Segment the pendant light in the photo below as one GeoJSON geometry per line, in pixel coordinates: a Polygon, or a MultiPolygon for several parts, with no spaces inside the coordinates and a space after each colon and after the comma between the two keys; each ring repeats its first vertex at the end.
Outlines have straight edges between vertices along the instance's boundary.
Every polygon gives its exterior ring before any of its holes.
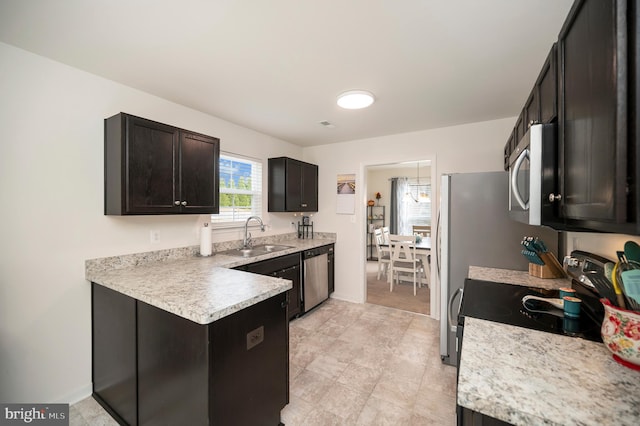
{"type": "Polygon", "coordinates": [[[429,202],[429,197],[427,193],[423,191],[420,191],[420,185],[419,166],[419,162],[417,162],[417,185],[411,185],[416,187],[416,196],[413,195],[410,188],[405,194],[402,201],[412,201],[416,203],[420,203],[429,202]]]}

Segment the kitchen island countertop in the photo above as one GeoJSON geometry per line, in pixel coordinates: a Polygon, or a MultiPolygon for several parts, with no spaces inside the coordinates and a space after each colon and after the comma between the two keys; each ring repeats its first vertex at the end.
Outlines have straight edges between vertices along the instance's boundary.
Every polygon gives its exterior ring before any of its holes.
{"type": "Polygon", "coordinates": [[[553,334],[469,317],[465,319],[464,338],[459,373],[457,401],[459,405],[492,417],[517,425],[637,425],[640,419],[640,373],[620,365],[613,360],[611,354],[603,344],[566,336],[553,334]]]}
{"type": "Polygon", "coordinates": [[[194,249],[179,249],[87,260],[85,264],[85,277],[88,281],[93,282],[200,324],[207,324],[241,310],[292,288],[291,281],[229,269],[239,266],[302,251],[323,245],[335,243],[335,238],[301,239],[294,239],[277,240],[277,244],[286,244],[292,248],[258,256],[246,258],[215,253],[209,257],[196,256],[194,249]]]}

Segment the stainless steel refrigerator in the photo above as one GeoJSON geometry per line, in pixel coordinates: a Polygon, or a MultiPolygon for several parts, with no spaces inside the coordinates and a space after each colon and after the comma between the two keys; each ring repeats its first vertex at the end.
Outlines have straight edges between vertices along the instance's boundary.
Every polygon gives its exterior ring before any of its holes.
{"type": "Polygon", "coordinates": [[[508,212],[508,172],[485,172],[442,175],[441,179],[440,198],[440,208],[437,227],[438,255],[436,259],[440,281],[440,354],[444,363],[456,366],[456,333],[457,316],[462,288],[470,265],[526,271],[529,263],[521,253],[521,239],[527,235],[538,236],[546,243],[550,251],[557,255],[559,234],[551,228],[527,225],[510,219],[508,212]]]}

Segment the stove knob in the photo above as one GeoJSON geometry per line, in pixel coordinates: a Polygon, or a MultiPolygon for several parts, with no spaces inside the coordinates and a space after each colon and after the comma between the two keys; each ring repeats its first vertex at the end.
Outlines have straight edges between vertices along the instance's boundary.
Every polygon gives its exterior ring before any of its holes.
{"type": "Polygon", "coordinates": [[[565,256],[563,260],[565,267],[578,267],[580,263],[579,259],[569,256],[565,256]]]}

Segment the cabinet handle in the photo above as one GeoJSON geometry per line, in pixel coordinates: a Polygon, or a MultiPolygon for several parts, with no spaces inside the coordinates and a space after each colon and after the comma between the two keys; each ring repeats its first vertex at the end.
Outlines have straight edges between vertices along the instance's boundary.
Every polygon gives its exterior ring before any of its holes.
{"type": "Polygon", "coordinates": [[[301,204],[301,207],[307,207],[307,205],[308,204],[305,203],[301,204]]]}
{"type": "Polygon", "coordinates": [[[289,304],[289,302],[285,300],[286,301],[281,302],[281,308],[284,308],[288,306],[289,304]]]}
{"type": "Polygon", "coordinates": [[[186,201],[182,201],[180,204],[183,206],[187,206],[187,202],[186,201]]]}
{"type": "Polygon", "coordinates": [[[554,195],[556,194],[550,193],[548,198],[550,202],[559,201],[563,198],[562,197],[561,194],[554,195]]]}
{"type": "Polygon", "coordinates": [[[174,200],[174,205],[179,206],[180,205],[180,201],[176,200],[175,202],[174,200]]]}

